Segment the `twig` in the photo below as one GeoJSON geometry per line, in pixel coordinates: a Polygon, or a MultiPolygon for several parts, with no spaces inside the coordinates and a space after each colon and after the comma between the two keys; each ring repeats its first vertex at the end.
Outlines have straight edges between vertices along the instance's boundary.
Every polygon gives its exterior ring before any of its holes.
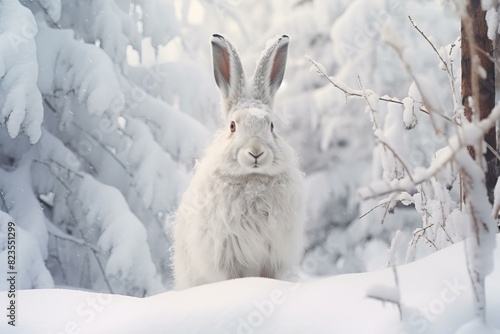
{"type": "Polygon", "coordinates": [[[382,226],[385,221],[385,219],[388,213],[390,205],[391,205],[392,200],[387,202],[385,211],[380,224],[381,224],[382,226]]]}
{"type": "Polygon", "coordinates": [[[36,159],[34,159],[33,162],[40,164],[46,167],[49,171],[61,184],[67,190],[70,196],[72,194],[72,190],[71,189],[62,178],[59,177],[52,169],[49,163],[36,159]]]}
{"type": "Polygon", "coordinates": [[[445,67],[448,73],[450,73],[447,62],[444,60],[435,46],[430,40],[423,32],[414,22],[411,16],[408,16],[409,19],[414,28],[415,28],[428,43],[430,45],[445,67]]]}
{"type": "MultiPolygon", "coordinates": [[[[425,34],[414,22],[410,15],[408,17],[410,21],[413,26],[428,43],[432,48],[438,57],[445,68],[448,78],[449,83],[452,93],[453,100],[454,106],[454,113],[456,117],[458,117],[458,112],[459,108],[463,108],[461,101],[458,96],[455,87],[454,83],[455,79],[453,68],[453,62],[450,58],[450,66],[448,66],[448,63],[444,60],[439,52],[435,46],[425,34]]],[[[452,51],[455,45],[453,43],[450,47],[449,55],[451,56],[452,51]]],[[[456,118],[454,124],[457,128],[458,124],[458,119],[456,118]]]]}
{"type": "Polygon", "coordinates": [[[33,159],[34,162],[40,163],[45,165],[48,166],[50,165],[49,162],[52,163],[65,170],[82,179],[85,177],[80,173],[77,171],[73,170],[50,158],[48,161],[46,161],[38,159],[33,159]]]}
{"type": "Polygon", "coordinates": [[[399,302],[394,300],[381,297],[372,295],[367,295],[367,297],[373,299],[383,302],[388,302],[394,304],[398,306],[398,309],[400,309],[399,302]]]}
{"type": "MultiPolygon", "coordinates": [[[[102,253],[100,250],[98,251],[93,250],[95,249],[89,248],[92,252],[94,256],[99,267],[99,269],[105,282],[110,293],[114,294],[113,288],[112,288],[110,283],[105,273],[105,270],[102,264],[98,255],[98,254],[102,253]]],[[[67,206],[69,210],[68,210],[76,226],[80,225],[79,224],[79,221],[75,216],[71,208],[69,201],[69,197],[67,197],[66,200],[67,206]]],[[[78,228],[78,232],[79,232],[83,240],[84,240],[89,244],[90,244],[85,238],[85,237],[81,229],[82,228],[78,228]]]]}
{"type": "Polygon", "coordinates": [[[379,138],[377,138],[379,143],[381,144],[390,151],[391,151],[393,155],[400,163],[407,174],[412,183],[416,183],[415,182],[411,174],[410,170],[404,162],[390,145],[379,138]]]}
{"type": "Polygon", "coordinates": [[[100,253],[101,253],[101,250],[96,246],[83,239],[79,239],[68,234],[62,231],[52,223],[49,221],[46,223],[49,225],[48,232],[55,237],[75,244],[84,247],[86,247],[95,252],[100,253]]]}
{"type": "MultiPolygon", "coordinates": [[[[102,252],[100,252],[94,251],[96,250],[91,249],[94,256],[101,272],[104,280],[110,293],[113,294],[114,294],[113,288],[112,287],[105,273],[105,270],[100,259],[98,255],[102,252]]],[[[82,238],[84,238],[83,232],[79,228],[80,235],[81,233],[82,238]]]]}
{"type": "Polygon", "coordinates": [[[453,240],[446,230],[444,225],[440,224],[440,226],[444,232],[448,240],[451,244],[454,244],[454,241],[453,240]]]}
{"type": "Polygon", "coordinates": [[[434,131],[438,134],[441,132],[437,126],[433,114],[435,113],[443,115],[445,114],[434,110],[432,104],[430,104],[428,99],[425,97],[424,92],[420,83],[417,79],[410,65],[405,59],[402,53],[403,52],[398,45],[388,40],[387,39],[386,44],[393,48],[399,57],[406,69],[406,70],[413,80],[416,86],[422,97],[423,103],[429,113],[430,118],[434,131]]]}
{"type": "Polygon", "coordinates": [[[376,206],[372,208],[368,211],[359,217],[358,220],[362,219],[363,218],[370,213],[375,210],[375,209],[380,207],[384,205],[385,204],[387,203],[385,202],[381,203],[380,203],[376,205],[376,206]]]}

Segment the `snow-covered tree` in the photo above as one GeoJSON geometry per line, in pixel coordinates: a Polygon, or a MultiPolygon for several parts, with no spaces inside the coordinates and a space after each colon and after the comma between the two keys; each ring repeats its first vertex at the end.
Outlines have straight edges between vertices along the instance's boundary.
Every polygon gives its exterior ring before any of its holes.
{"type": "MultiPolygon", "coordinates": [[[[0,105],[2,112],[0,131],[0,179],[1,209],[6,215],[1,221],[2,232],[10,221],[17,223],[20,252],[18,267],[31,272],[18,288],[69,286],[141,296],[163,291],[170,282],[169,249],[171,242],[169,227],[165,221],[174,211],[195,159],[209,137],[209,131],[197,113],[208,117],[217,106],[217,97],[207,88],[208,70],[182,62],[167,64],[160,69],[130,68],[127,61],[131,53],[142,54],[142,45],[157,50],[181,35],[173,1],[142,0],[134,1],[29,1],[5,0],[0,3],[0,105]],[[163,86],[160,95],[151,85],[171,77],[184,77],[184,84],[163,86]],[[36,254],[27,255],[21,250],[29,246],[36,254]]],[[[5,242],[0,249],[5,252],[5,242]]]]}

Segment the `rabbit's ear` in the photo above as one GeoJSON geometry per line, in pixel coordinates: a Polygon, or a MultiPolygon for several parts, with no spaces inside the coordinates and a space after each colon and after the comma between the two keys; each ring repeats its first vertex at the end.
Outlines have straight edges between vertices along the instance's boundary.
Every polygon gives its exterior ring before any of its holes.
{"type": "Polygon", "coordinates": [[[288,50],[288,46],[290,38],[286,35],[282,35],[275,40],[265,51],[256,69],[254,76],[254,88],[253,97],[272,107],[274,96],[281,84],[284,76],[288,50]]]}
{"type": "Polygon", "coordinates": [[[245,86],[245,78],[243,68],[239,57],[234,47],[222,35],[214,34],[211,39],[213,58],[213,64],[215,80],[222,94],[224,102],[224,116],[227,117],[228,112],[238,101],[242,97],[245,86]]]}

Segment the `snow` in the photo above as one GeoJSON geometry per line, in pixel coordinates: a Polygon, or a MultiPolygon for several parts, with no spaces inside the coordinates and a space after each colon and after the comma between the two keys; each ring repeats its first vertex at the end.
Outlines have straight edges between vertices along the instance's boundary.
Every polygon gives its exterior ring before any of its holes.
{"type": "Polygon", "coordinates": [[[415,107],[415,102],[412,98],[408,96],[402,100],[404,107],[403,119],[406,129],[410,129],[414,127],[415,127],[418,122],[418,120],[416,116],[415,107]]]}
{"type": "Polygon", "coordinates": [[[495,270],[487,279],[486,285],[488,309],[487,317],[489,329],[475,321],[472,292],[464,257],[462,242],[414,263],[397,267],[398,285],[395,280],[393,268],[388,268],[366,273],[319,278],[305,282],[289,282],[260,278],[249,278],[232,280],[198,287],[182,291],[172,291],[145,298],[133,298],[125,296],[59,289],[19,290],[19,319],[14,330],[3,321],[0,325],[1,333],[54,333],[82,331],[86,333],[152,333],[333,333],[439,333],[453,333],[460,329],[464,333],[498,333],[500,329],[500,319],[496,316],[500,310],[500,248],[495,251],[495,270]],[[402,321],[396,304],[371,298],[375,292],[378,297],[400,302],[402,321]]]}

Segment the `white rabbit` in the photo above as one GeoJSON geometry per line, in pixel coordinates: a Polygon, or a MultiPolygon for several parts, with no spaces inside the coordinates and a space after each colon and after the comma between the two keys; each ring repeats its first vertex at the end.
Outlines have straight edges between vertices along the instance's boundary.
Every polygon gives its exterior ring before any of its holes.
{"type": "Polygon", "coordinates": [[[218,133],[199,164],[177,211],[174,232],[175,245],[173,258],[176,289],[183,289],[203,284],[235,278],[254,276],[277,278],[299,263],[304,249],[304,228],[305,216],[303,174],[299,169],[297,159],[291,148],[273,131],[274,126],[271,120],[273,99],[283,79],[285,69],[289,40],[287,35],[278,37],[268,46],[257,66],[252,85],[247,88],[244,72],[237,52],[227,39],[219,35],[213,35],[211,39],[215,80],[220,89],[223,101],[223,114],[226,124],[218,133]]]}

